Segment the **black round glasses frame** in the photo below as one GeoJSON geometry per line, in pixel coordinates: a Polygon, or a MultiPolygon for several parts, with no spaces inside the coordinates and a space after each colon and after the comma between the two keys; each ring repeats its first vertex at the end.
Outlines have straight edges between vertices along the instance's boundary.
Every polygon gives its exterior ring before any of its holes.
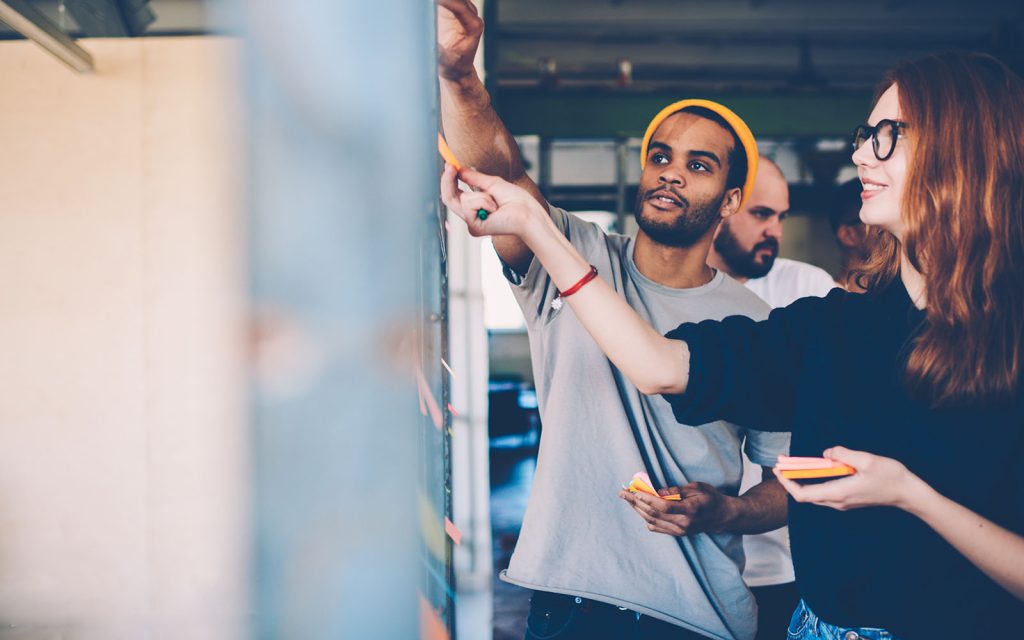
{"type": "Polygon", "coordinates": [[[872,149],[876,158],[880,161],[886,161],[892,156],[898,139],[907,125],[905,122],[888,119],[882,119],[874,126],[864,124],[857,126],[852,135],[852,147],[855,151],[870,138],[872,142],[872,149]],[[889,126],[892,131],[891,142],[884,154],[880,152],[880,143],[877,134],[889,126]]]}

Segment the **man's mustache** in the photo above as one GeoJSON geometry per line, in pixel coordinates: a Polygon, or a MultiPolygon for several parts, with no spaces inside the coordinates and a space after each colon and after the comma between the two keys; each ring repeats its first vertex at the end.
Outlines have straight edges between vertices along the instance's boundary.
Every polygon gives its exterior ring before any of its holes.
{"type": "Polygon", "coordinates": [[[769,238],[755,245],[752,250],[752,253],[756,253],[763,249],[772,249],[773,254],[777,254],[779,250],[779,244],[777,240],[773,238],[769,238]]]}

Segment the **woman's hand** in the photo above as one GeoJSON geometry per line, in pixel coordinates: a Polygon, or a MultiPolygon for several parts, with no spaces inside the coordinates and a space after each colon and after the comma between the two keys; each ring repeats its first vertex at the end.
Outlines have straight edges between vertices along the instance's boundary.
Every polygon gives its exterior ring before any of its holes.
{"type": "Polygon", "coordinates": [[[799,502],[809,502],[841,510],[873,506],[893,506],[904,510],[919,518],[939,534],[974,565],[1017,598],[1024,601],[1024,537],[993,522],[940,494],[896,460],[840,447],[834,447],[823,452],[823,456],[854,467],[858,472],[850,476],[814,485],[802,485],[783,477],[777,468],[773,470],[783,487],[799,502]]]}
{"type": "Polygon", "coordinates": [[[548,214],[529,192],[500,178],[468,169],[457,171],[447,163],[441,178],[441,196],[446,206],[464,220],[472,236],[515,235],[524,240],[529,231],[538,224],[551,223],[548,214]],[[476,190],[462,192],[456,183],[458,178],[476,190]],[[486,211],[486,219],[482,220],[478,214],[480,210],[486,211]]]}
{"type": "Polygon", "coordinates": [[[825,451],[822,456],[850,466],[857,470],[853,475],[818,484],[803,484],[787,478],[776,468],[772,471],[787,492],[798,502],[808,502],[840,510],[877,506],[892,506],[906,510],[925,484],[897,460],[838,446],[825,451]]]}

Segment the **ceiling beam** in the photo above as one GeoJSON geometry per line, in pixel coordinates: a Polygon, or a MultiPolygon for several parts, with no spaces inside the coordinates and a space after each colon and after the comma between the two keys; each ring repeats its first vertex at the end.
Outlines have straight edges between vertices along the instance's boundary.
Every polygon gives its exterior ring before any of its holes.
{"type": "Polygon", "coordinates": [[[779,137],[800,136],[845,138],[856,125],[863,122],[870,111],[872,95],[870,91],[834,92],[771,91],[766,93],[668,92],[639,93],[616,91],[585,91],[499,88],[495,96],[495,107],[508,129],[515,135],[535,135],[554,138],[593,138],[640,137],[652,116],[667,104],[683,98],[698,95],[727,105],[743,117],[756,136],[779,137]]]}
{"type": "Polygon", "coordinates": [[[148,27],[155,19],[155,15],[149,5],[149,0],[66,0],[67,10],[79,25],[82,33],[92,37],[135,37],[143,35],[148,27]]]}
{"type": "Polygon", "coordinates": [[[92,56],[44,15],[35,9],[26,0],[0,0],[0,19],[25,37],[33,41],[78,73],[90,73],[94,68],[92,56]]]}

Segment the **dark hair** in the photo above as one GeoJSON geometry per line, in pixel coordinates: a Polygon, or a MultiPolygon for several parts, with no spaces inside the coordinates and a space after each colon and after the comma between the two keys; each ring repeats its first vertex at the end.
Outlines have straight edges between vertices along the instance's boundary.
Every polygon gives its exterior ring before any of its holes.
{"type": "Polygon", "coordinates": [[[689,113],[709,120],[717,124],[730,133],[733,140],[733,146],[728,155],[729,168],[726,181],[726,189],[743,188],[747,177],[748,165],[746,151],[732,126],[718,113],[705,107],[695,106],[688,106],[679,111],[683,113],[689,113]]]}
{"type": "Polygon", "coordinates": [[[860,195],[863,188],[858,177],[842,183],[836,190],[836,197],[829,212],[830,222],[834,235],[840,226],[861,224],[859,214],[862,203],[860,195]]]}

